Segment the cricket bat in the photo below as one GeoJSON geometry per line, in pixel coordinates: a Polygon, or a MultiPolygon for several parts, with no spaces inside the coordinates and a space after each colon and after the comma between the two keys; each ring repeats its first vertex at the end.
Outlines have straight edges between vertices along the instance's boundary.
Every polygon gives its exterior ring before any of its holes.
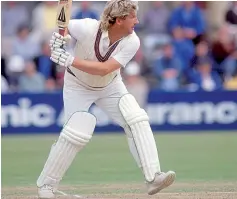
{"type": "Polygon", "coordinates": [[[65,36],[71,15],[72,0],[59,0],[58,3],[56,23],[59,30],[59,34],[63,36],[65,36]]]}

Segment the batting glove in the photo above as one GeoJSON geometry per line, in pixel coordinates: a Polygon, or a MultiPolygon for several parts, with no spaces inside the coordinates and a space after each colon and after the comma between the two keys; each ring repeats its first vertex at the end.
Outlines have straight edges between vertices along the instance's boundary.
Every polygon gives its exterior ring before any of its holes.
{"type": "Polygon", "coordinates": [[[63,66],[66,67],[66,68],[71,66],[74,60],[74,57],[69,53],[63,49],[61,48],[53,48],[53,50],[52,50],[50,59],[55,63],[61,65],[59,66],[63,66]]]}
{"type": "Polygon", "coordinates": [[[52,51],[53,48],[65,48],[67,43],[71,40],[71,36],[69,34],[65,36],[63,36],[56,32],[54,32],[50,40],[50,44],[49,45],[52,51]]]}

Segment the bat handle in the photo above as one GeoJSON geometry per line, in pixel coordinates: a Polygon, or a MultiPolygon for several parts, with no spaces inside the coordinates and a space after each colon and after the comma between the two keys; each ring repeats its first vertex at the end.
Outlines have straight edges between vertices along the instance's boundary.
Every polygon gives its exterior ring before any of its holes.
{"type": "Polygon", "coordinates": [[[66,29],[64,28],[59,28],[59,34],[63,36],[65,35],[66,29]]]}

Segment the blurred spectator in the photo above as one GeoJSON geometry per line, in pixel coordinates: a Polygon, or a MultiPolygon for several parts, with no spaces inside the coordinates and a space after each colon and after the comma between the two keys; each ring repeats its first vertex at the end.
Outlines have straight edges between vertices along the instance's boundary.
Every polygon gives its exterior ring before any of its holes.
{"type": "Polygon", "coordinates": [[[41,47],[41,54],[33,59],[37,67],[38,72],[39,72],[43,75],[45,79],[51,78],[56,79],[56,64],[50,60],[50,53],[51,55],[50,48],[48,42],[44,41],[43,40],[41,47]]]}
{"type": "Polygon", "coordinates": [[[45,81],[42,75],[36,71],[36,67],[34,63],[35,62],[30,61],[28,62],[27,62],[25,66],[25,70],[24,73],[20,76],[19,83],[19,91],[22,92],[29,92],[33,93],[36,92],[41,92],[45,90],[45,81]]]}
{"type": "Polygon", "coordinates": [[[39,44],[31,34],[28,26],[26,25],[21,25],[18,29],[18,31],[16,37],[13,42],[12,50],[12,54],[17,55],[19,55],[26,60],[30,60],[34,58],[39,52],[39,44]]]}
{"type": "Polygon", "coordinates": [[[213,58],[212,54],[210,50],[209,44],[206,40],[202,40],[198,45],[197,43],[195,50],[195,54],[192,58],[190,64],[190,68],[187,72],[189,73],[185,75],[188,75],[188,77],[190,73],[189,72],[193,70],[201,60],[206,59],[210,61],[213,68],[212,69],[212,70],[217,72],[220,76],[221,78],[223,74],[223,70],[220,66],[220,65],[215,62],[213,58]]]}
{"type": "Polygon", "coordinates": [[[213,57],[218,64],[220,64],[228,57],[234,52],[235,48],[234,38],[230,36],[229,32],[228,31],[228,27],[226,26],[224,26],[220,28],[218,32],[217,37],[214,41],[212,45],[212,51],[213,57]]]}
{"type": "Polygon", "coordinates": [[[8,93],[10,91],[8,82],[7,81],[5,77],[1,75],[1,93],[8,93]]]}
{"type": "Polygon", "coordinates": [[[212,71],[212,66],[210,60],[209,60],[205,58],[200,60],[192,77],[192,83],[196,84],[197,85],[199,89],[206,91],[211,91],[219,89],[222,87],[222,83],[220,78],[216,72],[212,71]]]}
{"type": "Polygon", "coordinates": [[[231,36],[234,37],[235,43],[235,47],[237,50],[237,2],[231,2],[230,5],[230,7],[225,16],[225,21],[227,22],[228,30],[231,36]]]}
{"type": "Polygon", "coordinates": [[[195,51],[195,55],[193,56],[191,60],[190,65],[192,68],[196,66],[201,59],[206,58],[210,60],[212,60],[211,52],[210,51],[208,42],[206,40],[202,40],[201,42],[200,40],[200,43],[196,45],[195,51]]]}
{"type": "Polygon", "coordinates": [[[142,48],[140,47],[135,55],[133,59],[140,67],[140,75],[145,76],[149,73],[150,73],[150,68],[146,62],[147,62],[146,60],[146,56],[145,58],[142,48]]]}
{"type": "Polygon", "coordinates": [[[161,1],[155,1],[150,3],[152,7],[145,13],[143,24],[143,27],[146,32],[150,34],[167,34],[168,32],[167,26],[168,24],[168,20],[170,16],[170,11],[167,7],[165,3],[161,1]]]}
{"type": "Polygon", "coordinates": [[[182,68],[182,64],[179,58],[175,56],[174,51],[174,50],[171,44],[166,44],[168,45],[164,45],[163,50],[163,56],[155,61],[153,68],[152,67],[154,75],[160,80],[160,84],[159,87],[164,90],[168,91],[172,91],[177,90],[180,86],[180,75],[182,68]]]}
{"type": "Polygon", "coordinates": [[[155,48],[161,46],[170,41],[170,36],[168,33],[168,29],[167,25],[170,14],[170,10],[167,8],[166,4],[160,1],[154,1],[156,2],[151,2],[151,6],[152,6],[145,14],[143,22],[143,27],[145,34],[144,39],[143,37],[145,50],[146,55],[151,57],[153,53],[155,48]]]}
{"type": "Polygon", "coordinates": [[[25,7],[19,2],[11,1],[7,1],[2,8],[2,27],[5,27],[3,28],[2,29],[2,35],[7,37],[11,37],[15,35],[19,26],[22,24],[28,24],[30,19],[29,14],[29,13],[25,7]]]}
{"type": "Polygon", "coordinates": [[[172,32],[173,34],[173,43],[172,43],[174,47],[175,52],[179,57],[182,62],[183,69],[185,69],[189,67],[190,61],[191,59],[194,55],[195,47],[192,42],[184,37],[184,32],[182,28],[177,26],[177,27],[174,28],[172,32]]]}
{"type": "Polygon", "coordinates": [[[204,34],[206,28],[205,26],[205,22],[202,11],[201,11],[199,7],[195,5],[195,2],[194,2],[187,1],[183,2],[181,6],[180,6],[174,10],[173,11],[169,24],[169,28],[171,32],[176,27],[182,27],[184,31],[184,34],[187,39],[191,39],[195,45],[198,43],[204,34]]]}
{"type": "Polygon", "coordinates": [[[19,83],[19,78],[23,71],[24,71],[25,67],[25,63],[24,59],[20,56],[19,55],[15,55],[11,57],[10,57],[7,62],[6,67],[6,73],[9,79],[9,81],[10,87],[12,91],[17,91],[17,90],[19,83]]]}
{"type": "Polygon", "coordinates": [[[45,82],[45,86],[46,92],[53,92],[57,90],[57,88],[55,80],[51,78],[47,79],[45,82]]]}
{"type": "Polygon", "coordinates": [[[225,82],[225,89],[230,90],[237,90],[237,68],[235,68],[235,70],[233,74],[233,77],[232,77],[225,82]]]}
{"type": "Polygon", "coordinates": [[[140,67],[140,75],[145,78],[150,88],[151,87],[156,86],[156,82],[157,82],[156,78],[154,77],[152,73],[150,61],[149,57],[145,56],[144,53],[143,48],[140,47],[136,54],[135,55],[133,59],[140,67]]]}
{"type": "Polygon", "coordinates": [[[57,28],[56,24],[57,6],[57,2],[55,1],[44,1],[37,5],[33,11],[32,22],[32,26],[34,30],[34,34],[37,39],[44,38],[47,36],[51,35],[52,32],[57,28]]]}
{"type": "Polygon", "coordinates": [[[124,81],[126,85],[128,92],[132,94],[136,99],[139,105],[144,108],[146,104],[147,99],[146,98],[149,90],[148,85],[145,79],[141,76],[140,75],[140,66],[134,61],[132,61],[125,67],[124,72],[125,78],[124,76],[124,81]]]}
{"type": "Polygon", "coordinates": [[[15,37],[11,36],[13,37],[8,37],[2,36],[1,41],[1,56],[5,58],[6,58],[12,55],[12,48],[13,38],[15,37]]]}
{"type": "Polygon", "coordinates": [[[93,10],[92,10],[91,6],[91,2],[87,1],[82,1],[80,5],[81,5],[81,9],[80,10],[76,12],[75,16],[72,18],[79,19],[90,18],[94,19],[98,19],[98,14],[93,10]]]}
{"type": "Polygon", "coordinates": [[[225,16],[225,18],[226,22],[233,25],[237,25],[237,2],[235,1],[231,3],[230,7],[225,16]]]}
{"type": "Polygon", "coordinates": [[[235,51],[235,52],[230,55],[230,56],[225,59],[225,60],[221,65],[225,73],[225,78],[227,79],[231,78],[234,74],[236,69],[237,69],[237,51],[235,51]]]}
{"type": "Polygon", "coordinates": [[[219,29],[217,37],[214,41],[212,45],[212,51],[213,57],[216,63],[219,64],[219,73],[221,76],[223,80],[224,78],[225,73],[229,76],[232,74],[235,67],[235,60],[234,56],[235,52],[235,41],[233,37],[229,34],[227,26],[224,26],[219,29]]]}
{"type": "MultiPolygon", "coordinates": [[[[178,7],[174,8],[168,7],[169,3],[157,1],[155,2],[145,2],[145,7],[148,8],[147,12],[139,12],[142,24],[136,31],[141,41],[141,48],[137,53],[133,60],[139,65],[139,75],[145,78],[147,84],[151,87],[157,87],[157,81],[162,89],[167,90],[175,90],[181,87],[182,84],[194,81],[201,77],[199,69],[196,68],[203,59],[209,60],[214,78],[218,72],[223,82],[231,82],[237,67],[237,27],[236,23],[237,7],[237,2],[229,2],[230,6],[228,10],[219,13],[226,22],[218,31],[218,36],[211,44],[203,37],[206,32],[211,39],[212,37],[209,31],[213,24],[208,23],[213,21],[206,18],[210,13],[206,2],[180,2],[178,7]],[[205,5],[204,9],[199,5],[205,5]]],[[[17,91],[19,77],[25,66],[25,61],[34,61],[37,71],[45,78],[44,87],[49,92],[62,88],[65,68],[59,67],[49,59],[50,53],[48,41],[53,31],[57,30],[55,19],[57,11],[57,2],[46,1],[46,2],[7,2],[2,2],[2,44],[1,75],[4,76],[9,84],[10,90],[17,91]],[[33,27],[32,32],[29,26],[33,27]]],[[[81,2],[74,2],[72,8],[72,18],[90,18],[99,19],[98,15],[104,8],[105,2],[92,2],[85,1],[81,2]]]]}

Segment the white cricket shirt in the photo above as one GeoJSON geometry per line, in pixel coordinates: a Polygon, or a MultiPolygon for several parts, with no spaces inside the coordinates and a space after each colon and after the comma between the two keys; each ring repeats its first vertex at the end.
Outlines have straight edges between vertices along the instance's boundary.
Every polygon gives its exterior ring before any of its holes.
{"type": "MultiPolygon", "coordinates": [[[[102,58],[113,58],[120,63],[122,67],[125,67],[128,62],[133,58],[140,46],[140,41],[138,37],[135,32],[121,39],[118,44],[113,45],[109,47],[110,41],[108,35],[108,31],[98,33],[100,22],[96,20],[87,18],[86,19],[74,20],[70,20],[68,28],[69,32],[73,39],[75,39],[74,56],[84,60],[101,61],[98,57],[98,52],[102,58]],[[95,49],[95,45],[98,46],[99,52],[95,49]],[[111,54],[107,54],[109,50],[111,54]]],[[[115,78],[121,78],[120,69],[117,70],[105,76],[93,75],[84,72],[72,66],[71,65],[70,69],[82,83],[90,87],[104,87],[111,83],[115,78]]]]}

